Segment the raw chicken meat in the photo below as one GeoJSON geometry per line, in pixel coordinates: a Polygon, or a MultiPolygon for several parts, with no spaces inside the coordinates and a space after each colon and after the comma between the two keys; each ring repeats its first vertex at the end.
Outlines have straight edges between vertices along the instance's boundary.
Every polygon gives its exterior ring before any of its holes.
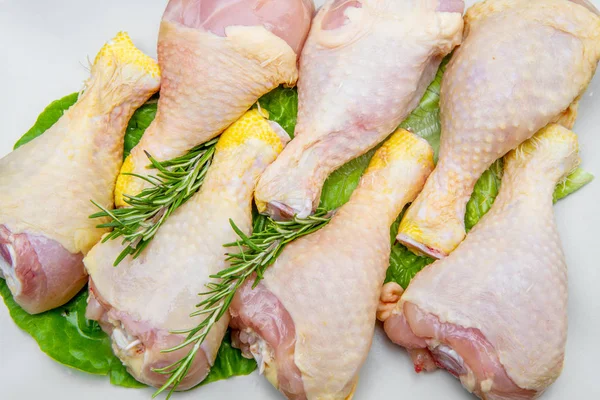
{"type": "Polygon", "coordinates": [[[588,0],[569,0],[575,3],[579,4],[587,8],[594,13],[598,15],[600,15],[600,11],[588,0]]]}
{"type": "Polygon", "coordinates": [[[158,90],[160,78],[158,64],[135,47],[126,33],[119,33],[113,40],[105,45],[96,58],[91,70],[91,76],[77,102],[42,136],[19,148],[0,161],[0,276],[4,276],[16,302],[31,314],[39,313],[67,303],[85,284],[87,280],[81,259],[106,231],[94,228],[99,221],[89,219],[89,215],[97,211],[90,198],[109,209],[113,207],[113,193],[117,176],[123,160],[123,142],[127,124],[134,111],[158,90]]]}
{"type": "MultiPolygon", "coordinates": [[[[158,56],[162,74],[161,94],[155,119],[124,164],[122,173],[151,174],[147,152],[160,162],[183,155],[192,148],[215,137],[240,117],[263,95],[282,84],[293,86],[298,78],[297,57],[308,33],[314,9],[312,0],[171,0],[164,14],[159,35],[158,56]]],[[[126,206],[123,194],[136,195],[149,183],[133,176],[120,174],[115,195],[117,206],[126,206]]]]}
{"type": "Polygon", "coordinates": [[[305,217],[312,213],[318,204],[322,187],[329,174],[350,160],[366,152],[385,139],[418,104],[427,87],[433,79],[442,59],[461,41],[463,24],[462,14],[464,6],[462,1],[446,0],[435,1],[383,0],[329,0],[317,14],[302,54],[298,87],[299,95],[299,112],[295,138],[276,161],[260,179],[255,196],[259,211],[278,219],[287,219],[296,214],[300,217],[305,217]]]}
{"type": "Polygon", "coordinates": [[[482,398],[491,400],[534,399],[555,381],[562,371],[567,331],[567,269],[553,214],[552,202],[555,185],[570,173],[579,163],[577,135],[559,125],[553,123],[508,155],[500,194],[490,211],[450,256],[427,267],[416,276],[400,299],[401,288],[392,282],[384,287],[378,318],[385,320],[385,331],[394,342],[415,351],[429,351],[428,358],[458,377],[467,389],[482,398]]]}
{"type": "MultiPolygon", "coordinates": [[[[209,277],[227,266],[223,244],[235,241],[237,237],[229,222],[230,217],[247,234],[251,233],[251,207],[254,187],[258,177],[280,152],[290,138],[279,126],[266,120],[256,111],[249,111],[223,134],[217,145],[213,164],[200,191],[173,213],[141,256],[137,259],[127,258],[115,268],[112,263],[123,248],[117,240],[96,245],[84,260],[90,279],[90,299],[87,312],[88,318],[96,320],[111,337],[113,350],[137,380],[158,387],[162,386],[169,377],[152,371],[167,366],[188,354],[189,346],[173,353],[160,353],[183,342],[185,335],[172,334],[172,330],[184,330],[194,327],[202,321],[202,317],[189,318],[202,298],[197,294],[206,291],[205,284],[211,282],[209,277]]],[[[230,318],[225,315],[212,329],[197,355],[189,373],[177,390],[184,390],[195,386],[206,377],[215,359],[230,318]]]]}
{"type": "Polygon", "coordinates": [[[346,399],[351,397],[357,383],[359,371],[369,351],[374,333],[376,311],[381,288],[389,263],[390,249],[390,227],[406,204],[415,198],[433,167],[433,151],[426,141],[404,130],[398,130],[376,153],[350,201],[337,212],[328,226],[313,234],[300,239],[287,246],[256,289],[252,289],[253,280],[248,281],[238,292],[231,306],[232,327],[239,331],[234,337],[234,344],[242,348],[246,356],[255,356],[269,381],[290,399],[346,399]]]}
{"type": "Polygon", "coordinates": [[[549,123],[557,122],[571,129],[576,117],[578,101],[594,74],[600,55],[600,18],[581,5],[565,0],[488,0],[470,7],[466,15],[466,36],[462,45],[454,54],[444,75],[441,92],[442,141],[439,163],[422,192],[406,214],[401,224],[397,239],[417,252],[438,258],[446,257],[465,237],[464,215],[466,206],[478,178],[495,161],[520,144],[549,123]]]}

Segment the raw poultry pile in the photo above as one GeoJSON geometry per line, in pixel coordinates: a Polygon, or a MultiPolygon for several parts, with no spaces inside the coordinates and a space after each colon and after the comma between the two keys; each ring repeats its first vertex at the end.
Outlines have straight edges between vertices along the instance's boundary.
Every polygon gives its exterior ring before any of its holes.
{"type": "Polygon", "coordinates": [[[379,319],[391,341],[407,349],[418,372],[443,368],[458,378],[468,391],[484,399],[534,399],[543,393],[561,374],[567,333],[567,269],[553,214],[553,192],[580,165],[577,136],[572,131],[579,102],[600,61],[600,15],[587,0],[484,0],[465,11],[462,0],[329,0],[316,14],[312,0],[170,0],[162,20],[158,43],[158,64],[136,48],[126,34],[120,33],[100,50],[81,96],[48,131],[0,160],[0,270],[14,299],[27,313],[38,314],[66,304],[88,283],[87,319],[97,321],[112,341],[112,350],[136,380],[163,390],[187,390],[207,379],[227,339],[247,358],[254,358],[265,377],[289,399],[351,399],[379,319]],[[403,122],[416,109],[442,64],[445,68],[440,93],[441,142],[438,149],[403,122]],[[335,210],[319,209],[326,178],[345,164],[365,154],[372,158],[348,201],[335,210]],[[504,163],[501,189],[490,211],[466,234],[465,213],[478,179],[495,163],[504,163]],[[407,288],[386,279],[392,248],[390,229],[398,241],[417,255],[438,259],[418,272],[407,288]],[[291,87],[298,85],[297,123],[292,136],[256,101],[281,85],[291,87]],[[124,136],[133,113],[160,90],[155,118],[130,154],[123,160],[124,136]]]}

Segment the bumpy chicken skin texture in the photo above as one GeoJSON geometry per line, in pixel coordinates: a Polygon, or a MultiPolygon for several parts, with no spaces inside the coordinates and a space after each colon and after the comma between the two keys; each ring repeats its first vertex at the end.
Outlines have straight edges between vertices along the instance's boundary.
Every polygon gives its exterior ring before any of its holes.
{"type": "Polygon", "coordinates": [[[4,275],[15,300],[29,313],[39,313],[66,303],[84,286],[87,280],[82,261],[83,256],[100,238],[105,230],[95,229],[99,221],[88,218],[97,210],[91,199],[108,209],[113,208],[113,193],[117,176],[122,163],[125,130],[133,112],[159,89],[159,76],[158,64],[135,47],[126,33],[119,33],[113,40],[105,45],[96,58],[84,90],[75,104],[42,136],[19,148],[0,160],[0,275],[4,275]]]}
{"type": "MultiPolygon", "coordinates": [[[[482,398],[507,400],[536,398],[556,380],[562,371],[567,331],[567,269],[553,214],[552,194],[556,185],[580,163],[576,134],[554,123],[507,155],[501,191],[491,210],[450,256],[427,267],[416,276],[391,313],[380,313],[388,336],[395,342],[410,349],[428,349],[437,363],[459,377],[466,388],[482,398]]],[[[393,283],[384,288],[380,312],[391,305],[386,300],[394,290],[393,283]]]]}
{"type": "Polygon", "coordinates": [[[400,130],[393,135],[376,153],[356,190],[347,204],[338,210],[329,224],[321,230],[289,244],[267,272],[258,288],[252,289],[251,281],[237,293],[231,309],[233,327],[239,330],[238,341],[246,354],[256,357],[269,380],[291,399],[346,399],[351,397],[358,379],[358,373],[368,354],[375,329],[375,314],[381,288],[389,262],[390,249],[389,228],[405,205],[415,198],[433,167],[433,151],[426,141],[404,130],[400,130]]]}
{"type": "Polygon", "coordinates": [[[549,123],[556,122],[570,128],[575,120],[578,100],[593,76],[600,56],[600,18],[580,3],[563,0],[488,0],[470,7],[466,15],[465,40],[453,56],[444,75],[441,92],[441,110],[442,138],[439,163],[422,192],[406,214],[400,226],[398,240],[415,250],[437,258],[446,257],[465,238],[464,218],[465,208],[477,179],[496,160],[520,144],[549,123]]]}
{"type": "MultiPolygon", "coordinates": [[[[149,174],[147,152],[160,161],[181,156],[195,146],[214,138],[235,121],[263,95],[282,84],[293,86],[298,78],[296,50],[302,45],[310,27],[313,10],[312,2],[304,0],[171,0],[164,14],[159,35],[158,54],[162,75],[161,93],[156,117],[123,166],[122,173],[149,174]]],[[[145,181],[128,175],[120,174],[115,195],[117,206],[126,206],[123,194],[136,195],[148,185],[145,181]]]]}
{"type": "Polygon", "coordinates": [[[280,219],[286,219],[296,214],[302,218],[310,214],[318,204],[323,183],[330,173],[348,161],[368,151],[386,138],[415,107],[433,78],[443,57],[459,44],[462,37],[462,2],[440,1],[337,0],[327,2],[316,16],[301,56],[300,65],[298,122],[294,139],[272,166],[261,176],[255,197],[259,211],[280,219]]]}
{"type": "MultiPolygon", "coordinates": [[[[198,294],[204,292],[211,276],[227,266],[223,244],[235,241],[236,235],[228,222],[231,217],[245,234],[251,234],[251,207],[253,190],[257,179],[267,165],[273,161],[290,138],[279,126],[269,122],[256,111],[249,111],[226,131],[219,140],[213,164],[200,191],[174,212],[138,259],[127,258],[114,268],[113,261],[123,249],[118,240],[96,245],[84,260],[89,275],[92,298],[88,311],[88,317],[99,321],[104,330],[111,335],[114,353],[125,363],[135,379],[154,386],[162,386],[168,377],[151,371],[171,364],[187,354],[189,346],[175,353],[161,353],[185,340],[185,335],[170,334],[171,331],[189,329],[201,322],[203,316],[193,318],[189,316],[202,299],[198,294]]],[[[229,321],[226,315],[215,324],[201,348],[200,355],[194,362],[192,369],[178,389],[183,390],[193,387],[204,379],[215,359],[229,321]]]]}

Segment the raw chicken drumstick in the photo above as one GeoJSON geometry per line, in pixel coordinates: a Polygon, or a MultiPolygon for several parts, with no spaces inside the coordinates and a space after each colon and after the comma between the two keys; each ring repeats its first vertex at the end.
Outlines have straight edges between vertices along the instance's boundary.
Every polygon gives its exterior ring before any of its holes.
{"type": "Polygon", "coordinates": [[[0,276],[4,276],[16,302],[31,314],[39,313],[67,303],[87,282],[82,261],[83,257],[106,231],[94,228],[98,222],[88,218],[96,209],[90,198],[108,209],[113,208],[113,195],[116,179],[123,160],[123,144],[126,126],[134,111],[159,89],[160,76],[157,64],[135,47],[126,33],[119,33],[113,40],[105,45],[97,56],[91,70],[91,76],[77,102],[44,134],[0,160],[0,276]]]}
{"type": "MultiPolygon", "coordinates": [[[[183,330],[195,327],[204,317],[189,318],[202,298],[197,294],[206,291],[205,284],[211,282],[209,277],[227,266],[223,244],[233,242],[238,238],[228,222],[231,217],[246,234],[251,234],[251,208],[253,191],[258,177],[275,158],[290,138],[281,127],[266,120],[256,111],[250,111],[226,131],[217,144],[215,157],[202,188],[195,196],[174,212],[142,255],[137,259],[126,258],[116,269],[112,263],[123,247],[116,240],[96,245],[84,260],[90,279],[90,299],[86,317],[97,321],[111,337],[113,350],[137,380],[158,387],[162,386],[169,376],[151,371],[170,365],[187,354],[189,346],[173,353],[160,353],[183,342],[186,335],[170,334],[174,330],[183,330]]],[[[230,319],[225,315],[212,329],[197,355],[188,375],[177,390],[185,390],[197,385],[206,377],[215,358],[230,319]]]]}
{"type": "Polygon", "coordinates": [[[571,129],[576,116],[578,100],[592,78],[600,56],[600,19],[593,11],[593,6],[586,7],[567,0],[488,0],[470,7],[466,15],[465,36],[463,44],[454,54],[444,75],[441,91],[441,111],[442,137],[439,163],[419,196],[404,216],[397,239],[417,252],[437,258],[447,257],[465,237],[464,217],[466,206],[477,180],[492,163],[520,144],[549,123],[557,122],[571,129]]]}
{"type": "MultiPolygon", "coordinates": [[[[181,156],[194,147],[215,137],[240,117],[264,94],[282,84],[293,86],[298,78],[297,59],[309,30],[314,7],[311,0],[171,0],[164,14],[159,35],[158,56],[162,74],[161,94],[155,119],[124,164],[122,172],[148,175],[155,171],[145,168],[150,164],[146,151],[160,162],[181,156]]],[[[149,183],[133,176],[120,174],[115,195],[117,206],[126,206],[123,195],[136,195],[149,183]]]]}
{"type": "Polygon", "coordinates": [[[401,294],[401,288],[392,282],[384,287],[379,318],[385,321],[385,331],[392,341],[420,353],[426,366],[432,358],[440,366],[459,378],[467,389],[482,398],[493,400],[520,400],[536,398],[556,380],[562,371],[567,331],[567,269],[553,214],[553,192],[556,184],[570,173],[579,163],[577,138],[575,134],[560,125],[551,124],[507,156],[500,194],[489,212],[450,256],[427,267],[416,276],[398,302],[394,303],[401,294]]]}
{"type": "Polygon", "coordinates": [[[463,14],[463,1],[445,0],[436,1],[382,0],[329,0],[317,14],[302,54],[298,87],[299,95],[299,112],[295,138],[276,161],[260,179],[255,196],[259,211],[278,219],[286,219],[295,215],[305,217],[312,213],[318,204],[322,187],[329,174],[350,160],[368,151],[386,138],[416,106],[434,77],[442,59],[462,40],[463,14]]]}
{"type": "Polygon", "coordinates": [[[232,327],[240,331],[234,335],[234,344],[242,348],[246,356],[256,358],[269,381],[290,399],[350,399],[358,381],[358,373],[368,354],[374,333],[376,311],[381,287],[388,267],[391,247],[389,233],[390,226],[407,203],[415,198],[433,167],[433,151],[426,141],[404,130],[399,130],[377,151],[359,185],[348,203],[337,212],[328,226],[313,234],[300,239],[288,245],[256,289],[252,289],[253,278],[240,288],[231,305],[232,327]]]}

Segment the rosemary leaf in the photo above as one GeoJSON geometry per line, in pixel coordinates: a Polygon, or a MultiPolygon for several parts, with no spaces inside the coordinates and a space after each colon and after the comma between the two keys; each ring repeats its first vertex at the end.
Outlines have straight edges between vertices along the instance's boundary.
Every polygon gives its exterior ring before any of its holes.
{"type": "Polygon", "coordinates": [[[155,393],[154,397],[169,389],[168,399],[186,376],[200,347],[212,328],[222,317],[227,312],[236,292],[249,277],[256,275],[253,287],[259,283],[268,267],[273,264],[286,245],[292,241],[312,233],[324,227],[331,219],[331,213],[323,209],[318,209],[314,215],[304,219],[296,218],[290,221],[279,222],[263,216],[257,216],[254,220],[254,233],[249,237],[230,219],[231,226],[239,238],[236,242],[224,244],[226,248],[237,248],[237,253],[232,252],[226,253],[226,258],[230,263],[229,267],[212,276],[213,281],[206,285],[207,291],[198,295],[203,296],[208,296],[197,305],[197,310],[190,315],[206,317],[193,329],[171,332],[179,334],[187,334],[186,339],[177,346],[162,352],[173,352],[193,344],[188,354],[172,365],[154,371],[161,374],[171,375],[165,384],[155,393]]]}
{"type": "Polygon", "coordinates": [[[115,260],[115,267],[128,256],[137,258],[152,240],[162,225],[174,211],[192,197],[199,189],[203,183],[213,158],[217,139],[213,139],[207,143],[197,146],[183,156],[162,162],[157,160],[146,152],[151,165],[147,167],[158,171],[156,176],[147,176],[131,173],[124,174],[143,180],[151,185],[138,194],[124,195],[125,201],[128,206],[120,209],[110,210],[91,200],[100,211],[90,216],[90,218],[109,220],[98,225],[97,228],[109,228],[114,229],[104,238],[103,242],[121,238],[125,247],[115,260]]]}

